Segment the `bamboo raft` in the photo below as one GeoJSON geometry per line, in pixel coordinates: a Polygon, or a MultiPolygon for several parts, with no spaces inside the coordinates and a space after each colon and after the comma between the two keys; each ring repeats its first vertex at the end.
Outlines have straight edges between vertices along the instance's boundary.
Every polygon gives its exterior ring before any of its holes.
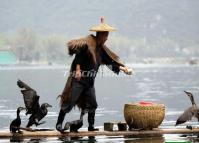
{"type": "Polygon", "coordinates": [[[134,137],[149,136],[159,136],[165,134],[199,134],[199,128],[195,128],[191,130],[187,129],[162,129],[156,128],[152,130],[143,130],[137,131],[139,130],[131,131],[97,131],[93,132],[85,131],[80,131],[77,133],[71,132],[67,132],[67,131],[61,134],[61,133],[55,130],[49,131],[24,131],[21,133],[17,133],[13,134],[8,131],[1,131],[0,134],[0,139],[5,138],[18,137],[28,138],[33,137],[64,137],[62,136],[69,137],[75,137],[94,136],[130,136],[134,137]]]}

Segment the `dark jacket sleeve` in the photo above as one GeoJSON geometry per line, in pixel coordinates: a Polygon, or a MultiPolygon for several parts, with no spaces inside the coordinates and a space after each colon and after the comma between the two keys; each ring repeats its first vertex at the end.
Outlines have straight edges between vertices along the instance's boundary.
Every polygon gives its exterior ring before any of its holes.
{"type": "Polygon", "coordinates": [[[79,53],[78,52],[75,56],[75,57],[74,61],[76,66],[78,64],[81,65],[81,63],[83,60],[83,55],[79,53]]]}
{"type": "Polygon", "coordinates": [[[106,65],[109,69],[113,71],[114,73],[119,74],[120,70],[119,67],[120,65],[109,57],[107,53],[104,51],[102,53],[102,63],[106,65]]]}
{"type": "Polygon", "coordinates": [[[75,65],[80,64],[80,66],[83,61],[84,57],[84,56],[86,52],[87,48],[85,45],[84,47],[80,48],[77,52],[76,50],[75,56],[75,60],[74,58],[75,64],[75,65]]]}

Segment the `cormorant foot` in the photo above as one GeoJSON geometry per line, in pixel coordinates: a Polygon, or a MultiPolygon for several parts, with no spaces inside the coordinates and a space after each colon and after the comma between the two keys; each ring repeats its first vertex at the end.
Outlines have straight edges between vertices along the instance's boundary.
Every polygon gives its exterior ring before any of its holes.
{"type": "Polygon", "coordinates": [[[70,123],[68,122],[66,122],[63,130],[68,130],[70,127],[70,123]]]}
{"type": "Polygon", "coordinates": [[[191,126],[187,125],[186,128],[192,130],[194,128],[191,126]]]}

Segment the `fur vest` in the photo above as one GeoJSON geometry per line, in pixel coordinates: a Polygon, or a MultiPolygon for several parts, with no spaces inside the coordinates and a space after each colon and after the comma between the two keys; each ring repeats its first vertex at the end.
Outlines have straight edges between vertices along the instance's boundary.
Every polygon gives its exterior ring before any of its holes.
{"type": "MultiPolygon", "coordinates": [[[[81,38],[72,40],[67,43],[68,49],[69,56],[70,55],[77,54],[83,48],[87,48],[88,55],[89,54],[90,54],[94,63],[96,62],[96,54],[95,54],[97,42],[96,44],[96,37],[93,35],[88,35],[88,36],[81,38]]],[[[69,75],[64,89],[61,95],[60,96],[61,98],[60,103],[61,107],[64,107],[65,103],[66,105],[68,100],[69,100],[71,92],[72,74],[72,68],[70,69],[70,73],[69,75]]],[[[121,66],[125,66],[124,65],[120,60],[119,57],[108,48],[104,45],[100,48],[104,48],[103,49],[109,57],[119,65],[121,66]]],[[[81,107],[81,97],[76,104],[80,109],[81,107]]]]}

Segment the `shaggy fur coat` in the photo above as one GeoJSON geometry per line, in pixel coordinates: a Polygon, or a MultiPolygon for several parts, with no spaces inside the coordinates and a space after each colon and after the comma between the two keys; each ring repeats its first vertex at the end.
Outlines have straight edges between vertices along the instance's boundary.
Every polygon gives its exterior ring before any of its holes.
{"type": "MultiPolygon", "coordinates": [[[[87,53],[91,55],[93,62],[96,63],[96,54],[95,54],[97,42],[96,41],[96,37],[93,35],[88,35],[88,36],[81,38],[72,40],[67,43],[68,48],[68,52],[70,56],[71,55],[79,53],[82,48],[86,48],[87,53]]],[[[61,95],[60,96],[61,98],[60,103],[61,107],[65,107],[63,106],[66,105],[68,100],[70,99],[72,83],[72,67],[70,70],[70,73],[68,77],[67,82],[66,81],[65,87],[61,95]]],[[[119,66],[124,66],[124,64],[120,61],[119,57],[108,48],[106,47],[108,46],[104,45],[101,47],[109,57],[112,60],[119,66]]],[[[81,95],[76,104],[80,109],[82,109],[83,99],[81,99],[81,95]]],[[[106,64],[104,63],[103,63],[101,64],[106,64]]]]}

